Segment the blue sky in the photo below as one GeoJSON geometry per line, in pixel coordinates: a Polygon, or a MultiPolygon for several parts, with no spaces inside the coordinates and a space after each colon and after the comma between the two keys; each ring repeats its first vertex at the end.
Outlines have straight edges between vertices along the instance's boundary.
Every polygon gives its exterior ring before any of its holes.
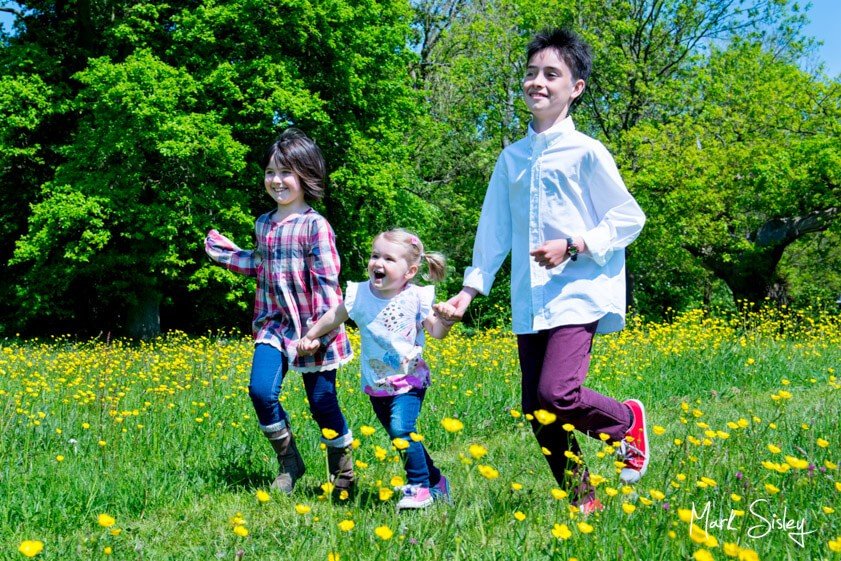
{"type": "MultiPolygon", "coordinates": [[[[837,77],[841,72],[841,24],[841,0],[811,0],[812,7],[809,11],[811,22],[807,29],[807,34],[812,36],[823,42],[818,54],[819,59],[825,63],[829,76],[837,77]]],[[[0,13],[0,22],[7,28],[13,17],[6,13],[0,13]]],[[[14,2],[0,0],[0,5],[13,5],[14,2]]]]}

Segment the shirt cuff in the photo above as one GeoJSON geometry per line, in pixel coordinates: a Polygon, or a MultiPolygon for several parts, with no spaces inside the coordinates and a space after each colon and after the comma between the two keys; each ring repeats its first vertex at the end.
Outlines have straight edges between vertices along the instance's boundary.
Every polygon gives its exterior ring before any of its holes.
{"type": "Polygon", "coordinates": [[[610,245],[610,231],[604,228],[596,228],[581,235],[587,247],[587,253],[600,267],[606,264],[612,252],[610,245]]]}
{"type": "Polygon", "coordinates": [[[486,296],[488,295],[494,282],[495,276],[487,273],[476,267],[468,267],[465,272],[463,286],[475,289],[486,296]]]}

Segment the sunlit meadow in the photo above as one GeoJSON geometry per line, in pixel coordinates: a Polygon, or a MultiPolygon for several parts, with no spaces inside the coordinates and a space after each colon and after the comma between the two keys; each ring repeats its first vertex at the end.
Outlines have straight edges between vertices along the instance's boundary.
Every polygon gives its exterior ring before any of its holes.
{"type": "Polygon", "coordinates": [[[290,414],[308,470],[290,497],[268,491],[277,465],[258,429],[246,391],[252,346],[246,338],[216,335],[197,338],[175,333],[141,345],[122,341],[79,342],[66,338],[31,341],[0,340],[0,428],[0,558],[184,560],[530,559],[752,560],[841,558],[841,480],[839,442],[841,407],[841,318],[838,314],[768,310],[721,320],[699,311],[677,315],[670,323],[631,321],[625,332],[596,339],[589,385],[619,398],[640,397],[648,406],[653,457],[649,472],[636,487],[619,486],[612,448],[599,440],[581,442],[605,511],[582,520],[553,481],[520,407],[515,339],[502,329],[469,336],[458,330],[444,341],[430,341],[426,353],[435,378],[421,414],[420,436],[453,484],[454,504],[397,514],[393,487],[404,482],[396,451],[358,388],[358,363],[341,371],[340,397],[356,439],[357,494],[343,503],[325,498],[326,455],[319,445],[318,428],[309,416],[299,375],[291,374],[284,387],[283,404],[290,414]]]}

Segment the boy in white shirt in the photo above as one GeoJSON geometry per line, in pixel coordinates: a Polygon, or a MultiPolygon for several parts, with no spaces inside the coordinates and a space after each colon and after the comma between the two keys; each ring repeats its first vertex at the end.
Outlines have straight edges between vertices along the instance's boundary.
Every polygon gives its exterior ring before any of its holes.
{"type": "Polygon", "coordinates": [[[526,137],[507,147],[499,156],[486,193],[475,240],[472,264],[465,272],[462,291],[447,302],[453,307],[436,310],[447,320],[460,319],[475,296],[489,293],[496,273],[508,254],[512,253],[511,287],[513,330],[517,335],[522,377],[522,407],[527,414],[542,409],[556,416],[556,421],[541,425],[553,416],[540,415],[531,423],[539,444],[551,453],[545,456],[558,483],[572,490],[572,501],[586,514],[603,508],[589,482],[589,472],[572,463],[572,478],[567,477],[567,449],[580,456],[580,449],[573,435],[561,429],[568,422],[581,432],[597,439],[604,432],[617,446],[624,465],[619,477],[626,483],[636,483],[648,467],[648,448],[644,407],[638,400],[618,401],[584,387],[594,334],[616,331],[625,325],[625,249],[639,234],[646,220],[643,212],[625,187],[611,155],[600,142],[577,131],[568,111],[579,100],[592,67],[589,47],[575,34],[562,28],[538,33],[527,48],[527,68],[523,81],[524,99],[533,117],[526,137]]]}

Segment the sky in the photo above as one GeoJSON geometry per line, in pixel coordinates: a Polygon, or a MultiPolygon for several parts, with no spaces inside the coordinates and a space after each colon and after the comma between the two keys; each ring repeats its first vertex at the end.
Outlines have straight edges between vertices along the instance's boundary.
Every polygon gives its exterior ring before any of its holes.
{"type": "MultiPolygon", "coordinates": [[[[814,37],[823,42],[818,52],[818,58],[825,63],[827,72],[831,77],[838,77],[841,73],[841,25],[837,22],[841,22],[841,0],[811,0],[812,7],[809,11],[811,22],[806,29],[806,34],[814,37]]],[[[13,16],[3,11],[0,15],[0,22],[8,30],[13,16]]],[[[0,5],[14,5],[14,2],[0,0],[0,5]]]]}

